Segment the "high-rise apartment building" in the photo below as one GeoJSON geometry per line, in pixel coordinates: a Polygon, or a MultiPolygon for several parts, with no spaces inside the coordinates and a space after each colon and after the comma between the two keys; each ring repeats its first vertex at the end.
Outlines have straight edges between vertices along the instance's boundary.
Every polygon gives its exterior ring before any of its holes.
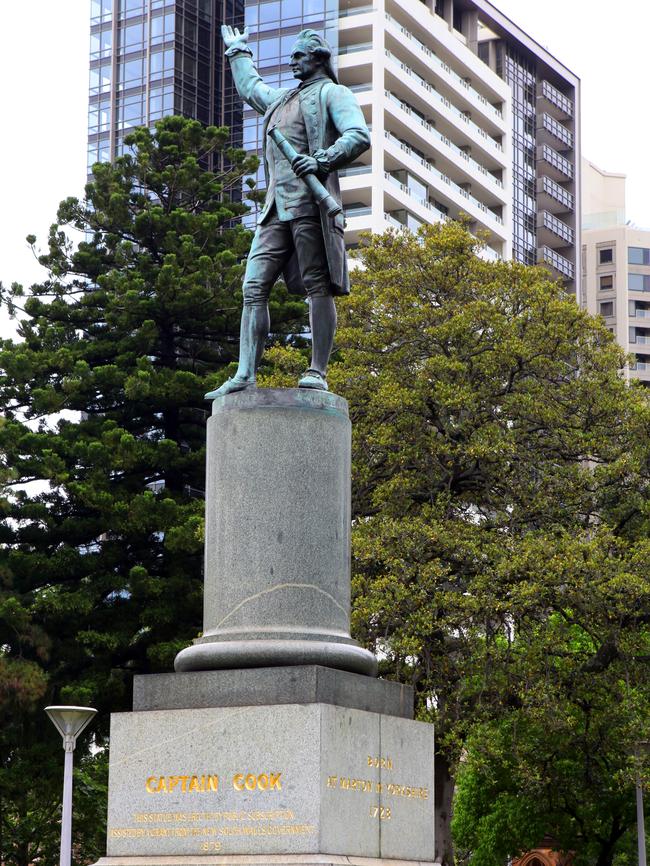
{"type": "MultiPolygon", "coordinates": [[[[348,245],[355,245],[362,230],[381,231],[391,225],[412,227],[465,214],[471,229],[487,239],[486,256],[511,257],[528,264],[544,262],[574,290],[578,273],[580,178],[579,79],[485,0],[248,0],[93,0],[89,163],[119,154],[125,130],[172,112],[233,126],[234,138],[250,150],[262,152],[261,121],[254,111],[240,105],[223,62],[218,27],[222,22],[249,27],[250,41],[259,70],[272,86],[292,85],[286,61],[298,31],[308,26],[324,34],[333,47],[340,80],[356,92],[372,134],[372,149],[342,172],[342,194],[346,210],[348,245]]],[[[257,179],[263,188],[262,168],[257,179]]]]}
{"type": "Polygon", "coordinates": [[[625,175],[606,172],[585,161],[583,170],[584,184],[582,242],[582,275],[580,302],[590,313],[601,315],[621,346],[633,356],[633,361],[626,369],[626,375],[650,386],[650,231],[639,228],[626,221],[625,202],[625,175]]]}

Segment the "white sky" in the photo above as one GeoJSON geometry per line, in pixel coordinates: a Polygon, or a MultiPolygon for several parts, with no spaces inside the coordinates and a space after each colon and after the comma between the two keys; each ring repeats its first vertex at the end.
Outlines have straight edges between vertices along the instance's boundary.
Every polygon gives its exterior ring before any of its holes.
{"type": "MultiPolygon", "coordinates": [[[[0,0],[0,75],[4,128],[0,137],[0,281],[6,284],[16,281],[26,285],[43,278],[43,269],[38,266],[23,238],[34,232],[43,246],[60,200],[70,195],[82,195],[85,180],[89,26],[89,0],[0,0]]],[[[582,78],[582,110],[583,154],[605,170],[627,173],[627,218],[650,228],[650,113],[647,100],[650,21],[649,0],[619,0],[614,4],[600,0],[494,0],[497,7],[582,78]]]]}

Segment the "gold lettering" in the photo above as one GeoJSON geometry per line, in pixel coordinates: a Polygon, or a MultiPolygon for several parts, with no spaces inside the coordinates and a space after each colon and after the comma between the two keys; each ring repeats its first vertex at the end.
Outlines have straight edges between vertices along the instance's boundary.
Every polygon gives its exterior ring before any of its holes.
{"type": "Polygon", "coordinates": [[[257,781],[254,775],[250,773],[246,775],[245,784],[246,789],[251,791],[255,789],[257,785],[257,781]]]}
{"type": "Polygon", "coordinates": [[[334,775],[332,776],[328,776],[327,783],[327,787],[330,788],[335,788],[337,784],[338,777],[334,775]]]}
{"type": "Polygon", "coordinates": [[[271,790],[275,789],[282,790],[281,779],[281,773],[271,774],[269,787],[271,790]]]}
{"type": "MultiPolygon", "coordinates": [[[[162,776],[158,777],[152,776],[148,777],[145,782],[145,788],[148,794],[165,793],[171,793],[178,789],[184,794],[194,792],[214,792],[218,791],[219,783],[219,776],[215,774],[210,776],[203,775],[199,777],[195,775],[184,775],[162,776]]],[[[140,818],[137,820],[154,820],[151,818],[140,818]]]]}
{"type": "Polygon", "coordinates": [[[263,773],[258,778],[257,783],[260,790],[266,790],[269,786],[269,779],[268,775],[263,773]]]}
{"type": "Polygon", "coordinates": [[[238,791],[242,791],[244,788],[244,778],[243,774],[236,774],[233,779],[233,787],[238,791]]]}
{"type": "Polygon", "coordinates": [[[367,756],[367,765],[371,767],[384,769],[389,770],[393,770],[393,763],[390,757],[379,756],[375,757],[371,756],[367,756]]]}

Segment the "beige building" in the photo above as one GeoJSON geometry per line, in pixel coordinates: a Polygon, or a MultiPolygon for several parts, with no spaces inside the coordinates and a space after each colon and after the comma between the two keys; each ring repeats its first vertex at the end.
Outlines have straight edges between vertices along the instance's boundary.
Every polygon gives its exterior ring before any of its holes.
{"type": "Polygon", "coordinates": [[[621,346],[637,360],[629,365],[627,375],[650,385],[650,231],[639,228],[626,221],[625,204],[625,175],[606,172],[585,160],[583,166],[582,271],[580,303],[592,313],[601,315],[621,346]]]}

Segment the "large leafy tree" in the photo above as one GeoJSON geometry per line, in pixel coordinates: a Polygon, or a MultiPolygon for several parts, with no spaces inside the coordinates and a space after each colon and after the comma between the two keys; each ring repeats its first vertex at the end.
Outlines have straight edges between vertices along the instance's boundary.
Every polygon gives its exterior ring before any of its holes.
{"type": "MultiPolygon", "coordinates": [[[[95,705],[101,712],[93,728],[100,748],[107,734],[107,711],[128,708],[132,673],[170,669],[175,653],[198,633],[201,621],[205,392],[221,380],[237,355],[243,261],[251,236],[237,218],[247,209],[238,199],[244,177],[256,168],[256,159],[228,146],[228,131],[176,117],[158,122],[154,131],[140,128],[126,139],[129,150],[113,164],[96,165],[84,200],[68,199],[61,204],[41,261],[47,276],[26,291],[19,284],[2,290],[1,302],[18,319],[18,339],[0,342],[0,452],[6,476],[0,544],[0,707],[3,715],[0,739],[0,860],[22,866],[48,856],[56,830],[47,811],[53,806],[35,795],[47,786],[58,793],[62,756],[55,752],[56,767],[43,760],[44,703],[68,702],[95,705]],[[43,781],[31,799],[25,795],[25,782],[43,781]],[[226,166],[211,172],[208,164],[226,166]]],[[[277,334],[299,331],[305,305],[279,288],[273,297],[272,316],[277,334]]],[[[79,797],[103,782],[89,771],[79,797]]]]}
{"type": "Polygon", "coordinates": [[[476,866],[497,866],[524,847],[537,845],[544,834],[550,834],[559,848],[575,852],[575,863],[609,866],[635,851],[635,784],[640,777],[646,784],[650,778],[646,752],[641,743],[650,727],[650,672],[648,668],[650,592],[648,575],[650,548],[647,538],[626,541],[601,525],[585,538],[532,533],[507,566],[510,616],[516,627],[516,641],[502,641],[491,656],[507,677],[508,710],[475,726],[465,744],[458,781],[453,823],[455,840],[476,866]],[[539,615],[540,584],[548,606],[545,617],[539,615]]]}
{"type": "MultiPolygon", "coordinates": [[[[543,269],[481,259],[480,245],[460,224],[450,223],[423,228],[417,235],[401,232],[372,237],[360,251],[363,267],[355,271],[351,297],[339,306],[339,361],[332,369],[329,383],[349,400],[353,427],[353,621],[357,637],[381,652],[383,674],[414,683],[419,716],[436,724],[436,859],[449,866],[454,862],[451,823],[456,771],[469,735],[480,725],[526,710],[531,720],[571,691],[571,679],[584,665],[583,690],[605,688],[599,682],[620,653],[632,667],[641,665],[642,646],[623,652],[621,646],[636,638],[644,617],[623,617],[626,600],[647,613],[650,591],[644,557],[634,550],[611,548],[612,567],[595,590],[592,567],[559,569],[558,562],[577,564],[597,527],[618,537],[632,526],[645,533],[647,404],[642,392],[627,387],[621,373],[625,358],[601,322],[580,310],[543,269]],[[573,623],[587,635],[577,655],[564,640],[566,677],[554,690],[544,661],[553,647],[549,625],[552,616],[573,623]]],[[[499,853],[516,855],[531,839],[513,834],[499,853]]],[[[592,741],[567,738],[585,761],[592,741]]],[[[595,783],[586,792],[593,808],[604,807],[595,783]]],[[[628,741],[612,745],[622,766],[627,756],[628,741]]],[[[277,360],[290,366],[293,358],[278,348],[277,360]]],[[[545,769],[552,785],[556,768],[551,760],[545,769]]],[[[478,844],[476,835],[464,840],[466,849],[478,844]]]]}

